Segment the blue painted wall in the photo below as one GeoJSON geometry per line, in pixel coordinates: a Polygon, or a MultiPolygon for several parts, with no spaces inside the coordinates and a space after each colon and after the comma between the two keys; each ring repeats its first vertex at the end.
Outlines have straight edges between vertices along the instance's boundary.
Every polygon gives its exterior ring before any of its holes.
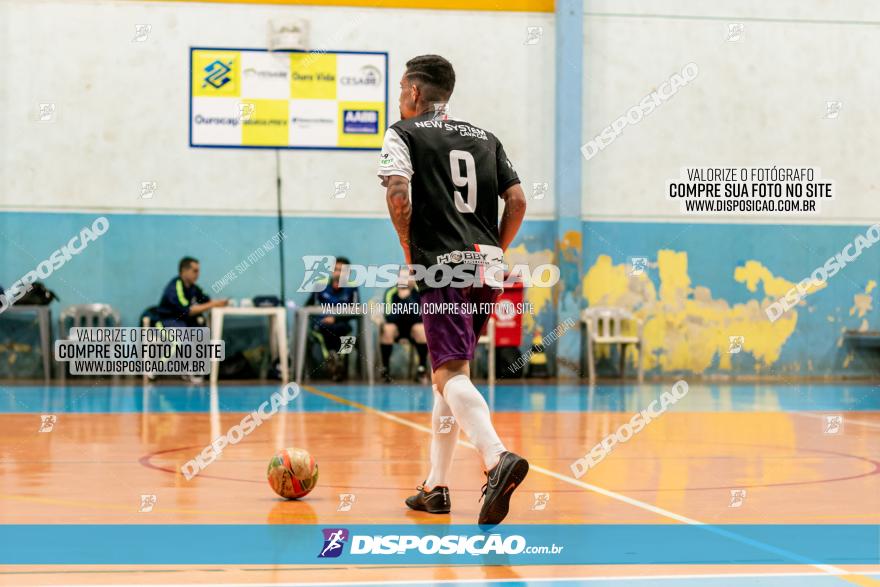
{"type": "MultiPolygon", "coordinates": [[[[201,287],[213,295],[211,284],[237,265],[278,231],[274,217],[184,216],[110,214],[110,230],[45,281],[63,300],[52,308],[57,318],[59,308],[78,303],[105,302],[120,310],[125,325],[134,325],[143,309],[157,303],[162,287],[176,272],[178,258],[191,254],[202,261],[201,287]]],[[[602,254],[610,257],[614,265],[628,264],[631,256],[646,256],[655,264],[660,249],[686,253],[691,287],[706,286],[713,297],[731,305],[766,299],[761,284],[755,293],[733,278],[735,269],[750,260],[759,261],[775,275],[797,283],[869,226],[827,226],[592,222],[583,223],[583,267],[588,272],[602,254]]],[[[877,308],[877,288],[869,293],[873,305],[863,318],[851,313],[855,294],[863,294],[871,280],[880,283],[880,246],[870,248],[830,280],[826,288],[807,297],[807,305],[798,307],[797,327],[784,344],[774,371],[796,375],[866,375],[876,367],[875,351],[840,345],[841,330],[867,324],[871,330],[880,330],[877,308]]],[[[312,217],[285,217],[288,297],[302,304],[307,294],[296,292],[304,273],[300,256],[310,254],[346,255],[359,264],[399,262],[399,249],[389,221],[378,218],[349,219],[312,217]]],[[[0,215],[0,284],[9,286],[96,218],[99,214],[4,213],[0,215]]],[[[277,247],[213,297],[240,298],[279,293],[279,258],[277,247]]],[[[527,221],[514,247],[524,243],[529,252],[554,250],[554,221],[527,221]]],[[[719,369],[717,362],[705,373],[756,373],[755,362],[746,351],[733,359],[732,370],[719,369]]],[[[538,316],[537,324],[549,333],[557,322],[552,309],[538,316]]],[[[661,284],[656,265],[647,272],[658,291],[661,284]]],[[[363,290],[366,298],[381,295],[381,290],[363,290]]],[[[9,329],[6,319],[0,321],[0,329],[9,329]]],[[[565,337],[578,337],[573,331],[565,337]]]]}
{"type": "MultiPolygon", "coordinates": [[[[584,227],[584,270],[589,270],[601,255],[609,255],[614,265],[630,265],[629,257],[647,256],[652,265],[647,274],[657,291],[662,285],[657,267],[658,251],[667,250],[687,253],[687,271],[693,288],[701,285],[710,289],[712,299],[725,301],[731,306],[757,300],[765,308],[767,296],[761,282],[753,293],[742,283],[734,279],[735,270],[750,260],[758,261],[774,275],[795,283],[809,276],[830,257],[838,253],[859,234],[864,235],[869,226],[764,225],[605,222],[587,222],[584,227]]],[[[878,288],[870,290],[871,308],[861,317],[854,310],[856,294],[865,294],[870,282],[880,283],[880,243],[863,251],[860,256],[827,281],[826,287],[809,295],[803,304],[796,307],[798,325],[782,346],[780,357],[771,370],[758,370],[749,351],[732,357],[732,371],[718,368],[718,360],[704,373],[722,373],[763,374],[780,376],[869,375],[879,368],[877,349],[855,347],[841,341],[843,329],[857,329],[865,323],[869,330],[880,330],[878,311],[878,288]]],[[[721,331],[720,336],[739,334],[734,331],[721,331]]],[[[767,320],[763,313],[759,320],[767,320]]]]}
{"type": "MultiPolygon", "coordinates": [[[[276,217],[189,216],[105,214],[110,222],[109,230],[44,281],[62,300],[52,308],[83,303],[108,303],[120,310],[125,325],[134,325],[143,310],[158,303],[163,287],[176,274],[178,260],[187,254],[199,258],[201,266],[200,286],[212,297],[244,298],[263,294],[280,295],[280,258],[277,246],[216,294],[211,289],[212,284],[237,266],[278,231],[276,217]]],[[[347,256],[353,263],[364,264],[403,263],[403,258],[390,220],[365,218],[285,217],[286,296],[301,304],[309,294],[296,292],[304,276],[303,255],[324,255],[347,256]]],[[[48,257],[102,214],[1,213],[0,218],[0,284],[7,287],[48,257]]],[[[525,244],[528,250],[552,249],[551,224],[544,221],[525,222],[515,245],[525,244]]],[[[384,290],[363,288],[362,295],[366,299],[383,294],[384,290]]]]}

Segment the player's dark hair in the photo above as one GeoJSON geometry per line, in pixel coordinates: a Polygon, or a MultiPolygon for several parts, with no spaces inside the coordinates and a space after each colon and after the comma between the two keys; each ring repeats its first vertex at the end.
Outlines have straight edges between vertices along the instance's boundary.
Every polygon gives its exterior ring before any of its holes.
{"type": "Polygon", "coordinates": [[[199,262],[198,260],[192,257],[186,256],[181,259],[179,263],[179,273],[188,268],[193,264],[199,262]]]}
{"type": "Polygon", "coordinates": [[[406,64],[406,78],[418,82],[426,102],[446,102],[452,94],[455,84],[455,72],[450,62],[439,55],[422,55],[410,59],[406,64]]]}
{"type": "Polygon", "coordinates": [[[346,265],[350,265],[350,260],[346,257],[337,257],[336,259],[336,263],[346,265]]]}

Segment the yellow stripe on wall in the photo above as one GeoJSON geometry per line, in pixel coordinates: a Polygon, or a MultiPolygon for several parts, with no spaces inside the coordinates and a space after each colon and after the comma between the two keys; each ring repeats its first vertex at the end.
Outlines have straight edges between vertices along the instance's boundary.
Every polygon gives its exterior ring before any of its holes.
{"type": "Polygon", "coordinates": [[[401,0],[171,0],[181,2],[207,2],[222,3],[327,6],[421,9],[520,12],[553,12],[555,8],[554,0],[401,0]]]}

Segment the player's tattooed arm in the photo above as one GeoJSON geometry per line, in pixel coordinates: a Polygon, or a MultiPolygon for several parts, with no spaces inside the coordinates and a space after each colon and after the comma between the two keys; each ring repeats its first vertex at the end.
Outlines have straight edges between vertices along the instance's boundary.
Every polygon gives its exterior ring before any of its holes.
{"type": "Polygon", "coordinates": [[[410,223],[412,211],[409,195],[409,180],[401,176],[387,176],[387,181],[383,182],[386,186],[386,199],[391,219],[397,233],[407,264],[411,264],[410,241],[410,223]]]}
{"type": "Polygon", "coordinates": [[[505,205],[499,228],[501,249],[505,251],[514,239],[522,223],[527,207],[526,199],[519,183],[513,185],[503,192],[500,197],[505,201],[505,205]]]}

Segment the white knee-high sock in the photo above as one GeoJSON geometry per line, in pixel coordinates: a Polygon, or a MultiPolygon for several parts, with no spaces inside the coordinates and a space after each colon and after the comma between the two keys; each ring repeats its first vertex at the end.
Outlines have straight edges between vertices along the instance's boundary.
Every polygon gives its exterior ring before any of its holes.
{"type": "Polygon", "coordinates": [[[457,375],[447,381],[443,393],[445,399],[458,423],[481,453],[485,468],[489,470],[498,463],[500,454],[506,450],[492,424],[489,409],[485,400],[467,376],[463,375],[457,375]]]}
{"type": "Polygon", "coordinates": [[[437,486],[447,486],[447,475],[452,462],[460,431],[460,427],[455,419],[451,410],[435,384],[433,388],[434,401],[432,417],[431,470],[425,482],[425,488],[433,488],[437,486]]]}

